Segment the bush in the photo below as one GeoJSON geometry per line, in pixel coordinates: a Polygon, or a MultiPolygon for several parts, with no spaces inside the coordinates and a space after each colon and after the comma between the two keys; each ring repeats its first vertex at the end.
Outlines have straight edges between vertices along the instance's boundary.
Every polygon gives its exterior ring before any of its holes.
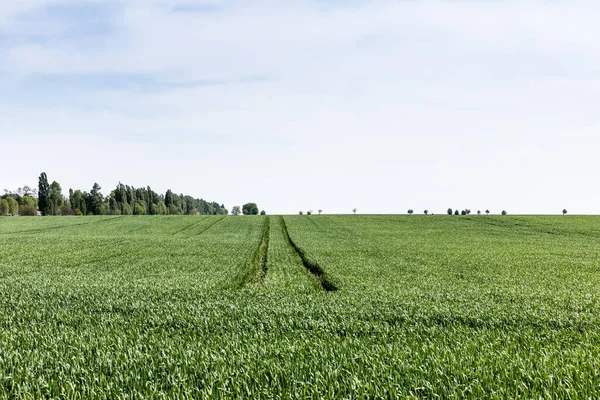
{"type": "Polygon", "coordinates": [[[20,210],[20,214],[23,216],[37,216],[37,212],[38,212],[37,208],[34,207],[30,205],[21,205],[20,210]]]}
{"type": "Polygon", "coordinates": [[[61,215],[66,216],[71,216],[75,215],[75,213],[72,208],[68,205],[64,204],[66,205],[61,206],[61,215]]]}
{"type": "Polygon", "coordinates": [[[264,215],[262,216],[266,215],[266,213],[263,209],[260,213],[260,215],[264,215]]]}

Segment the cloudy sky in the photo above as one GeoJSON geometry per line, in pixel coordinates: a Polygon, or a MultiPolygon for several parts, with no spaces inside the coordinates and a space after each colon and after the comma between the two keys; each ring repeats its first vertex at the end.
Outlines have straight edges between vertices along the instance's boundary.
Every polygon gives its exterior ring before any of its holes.
{"type": "Polygon", "coordinates": [[[0,3],[0,189],[36,184],[41,171],[67,188],[89,189],[97,181],[106,195],[119,182],[164,192],[167,188],[231,206],[252,200],[270,213],[292,213],[309,209],[340,213],[403,213],[408,209],[444,212],[449,207],[525,213],[556,213],[566,207],[573,213],[600,213],[600,42],[599,5],[593,1],[479,1],[243,0],[19,0],[0,3]]]}

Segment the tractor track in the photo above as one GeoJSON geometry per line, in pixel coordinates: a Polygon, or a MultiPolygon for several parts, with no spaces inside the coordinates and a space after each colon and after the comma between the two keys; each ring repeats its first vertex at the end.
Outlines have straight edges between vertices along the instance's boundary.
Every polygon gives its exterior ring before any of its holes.
{"type": "Polygon", "coordinates": [[[282,228],[282,232],[286,241],[299,257],[301,259],[302,263],[309,273],[314,277],[321,287],[323,291],[328,292],[338,291],[337,286],[328,278],[326,273],[320,265],[307,257],[303,249],[298,246],[293,240],[289,234],[284,218],[280,215],[280,219],[282,228]]]}

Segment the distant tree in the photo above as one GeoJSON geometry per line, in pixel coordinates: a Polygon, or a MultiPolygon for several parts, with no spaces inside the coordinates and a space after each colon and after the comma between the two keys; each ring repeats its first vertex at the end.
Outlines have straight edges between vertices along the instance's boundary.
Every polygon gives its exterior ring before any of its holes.
{"type": "MultiPolygon", "coordinates": [[[[76,215],[87,215],[87,207],[85,195],[79,190],[73,191],[71,188],[69,191],[69,200],[72,208],[76,215]]],[[[131,214],[131,207],[129,207],[129,214],[131,214]]]]}
{"type": "Polygon", "coordinates": [[[429,211],[428,210],[424,210],[424,214],[427,215],[429,214],[429,211]]]}
{"type": "Polygon", "coordinates": [[[0,199],[0,216],[7,216],[9,212],[9,205],[7,200],[6,199],[2,199],[1,201],[0,199]]]}
{"type": "Polygon", "coordinates": [[[261,210],[260,215],[264,215],[262,216],[266,215],[266,214],[265,210],[261,210]]]}
{"type": "Polygon", "coordinates": [[[457,208],[454,213],[454,215],[457,215],[455,216],[459,215],[459,212],[457,208]]]}
{"type": "Polygon", "coordinates": [[[19,211],[19,205],[16,199],[11,196],[9,196],[4,199],[7,201],[8,205],[8,213],[14,216],[18,215],[19,211]]]}
{"type": "Polygon", "coordinates": [[[481,210],[478,210],[477,213],[479,215],[481,215],[481,210]]]}
{"type": "MultiPolygon", "coordinates": [[[[90,193],[86,197],[87,209],[88,213],[95,215],[102,215],[106,213],[103,208],[104,198],[101,192],[101,188],[98,183],[94,183],[93,187],[90,193]]],[[[144,209],[146,208],[146,204],[144,202],[144,209]]],[[[146,213],[144,210],[144,214],[146,213]]],[[[137,210],[137,203],[136,208],[137,210]]]]}
{"type": "Polygon", "coordinates": [[[413,213],[413,210],[411,209],[410,209],[406,212],[410,215],[414,214],[413,213]]]}
{"type": "Polygon", "coordinates": [[[308,215],[312,215],[312,210],[310,210],[305,213],[308,215]]]}
{"type": "Polygon", "coordinates": [[[503,216],[506,216],[507,215],[507,211],[505,210],[503,210],[502,213],[503,216]]]}
{"type": "Polygon", "coordinates": [[[322,213],[322,209],[319,209],[318,212],[319,215],[323,214],[322,213]]]}
{"type": "Polygon", "coordinates": [[[462,210],[461,213],[461,215],[465,216],[466,214],[467,216],[467,211],[466,210],[462,210]]]}
{"type": "Polygon", "coordinates": [[[121,211],[122,215],[132,215],[133,213],[132,207],[128,204],[130,203],[123,203],[122,205],[122,209],[121,211]]]}
{"type": "Polygon", "coordinates": [[[42,172],[39,178],[38,188],[38,192],[39,204],[38,206],[43,215],[48,215],[49,207],[49,198],[50,186],[48,182],[47,176],[45,172],[42,172]]]}
{"type": "Polygon", "coordinates": [[[485,212],[488,216],[490,214],[490,210],[488,209],[487,208],[485,212]]]}
{"type": "Polygon", "coordinates": [[[64,198],[62,194],[62,189],[59,183],[54,180],[50,186],[49,195],[48,193],[48,199],[49,207],[51,215],[56,215],[60,214],[60,209],[64,202],[64,198]]]}
{"type": "Polygon", "coordinates": [[[147,215],[146,204],[143,200],[137,200],[137,201],[134,208],[134,214],[137,215],[147,215]]]}
{"type": "Polygon", "coordinates": [[[303,211],[299,211],[299,215],[303,215],[303,211]]]}
{"type": "Polygon", "coordinates": [[[30,206],[35,208],[37,206],[37,202],[35,198],[28,195],[26,195],[21,198],[20,203],[19,201],[20,206],[26,206],[24,205],[30,206]]]}
{"type": "Polygon", "coordinates": [[[237,216],[241,214],[241,210],[240,206],[234,206],[232,209],[231,214],[235,216],[237,216]]]}
{"type": "Polygon", "coordinates": [[[453,210],[452,208],[448,208],[447,213],[448,215],[452,215],[453,214],[453,210]]]}
{"type": "Polygon", "coordinates": [[[243,214],[246,215],[257,215],[259,214],[259,210],[256,203],[247,203],[243,205],[242,210],[243,214]]]}
{"type": "Polygon", "coordinates": [[[352,208],[354,209],[352,210],[355,215],[356,215],[357,209],[356,208],[352,208]]]}
{"type": "Polygon", "coordinates": [[[566,210],[568,209],[563,209],[563,215],[566,215],[568,211],[566,210]]]}

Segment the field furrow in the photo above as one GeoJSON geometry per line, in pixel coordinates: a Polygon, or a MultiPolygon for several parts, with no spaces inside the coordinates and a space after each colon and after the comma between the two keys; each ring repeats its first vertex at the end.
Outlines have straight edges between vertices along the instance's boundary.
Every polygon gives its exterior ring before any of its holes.
{"type": "Polygon", "coordinates": [[[282,217],[274,217],[270,219],[270,229],[269,250],[267,262],[267,268],[268,272],[265,277],[264,285],[267,290],[275,290],[290,293],[310,293],[320,289],[319,283],[304,267],[301,259],[289,243],[286,233],[282,217]]]}

